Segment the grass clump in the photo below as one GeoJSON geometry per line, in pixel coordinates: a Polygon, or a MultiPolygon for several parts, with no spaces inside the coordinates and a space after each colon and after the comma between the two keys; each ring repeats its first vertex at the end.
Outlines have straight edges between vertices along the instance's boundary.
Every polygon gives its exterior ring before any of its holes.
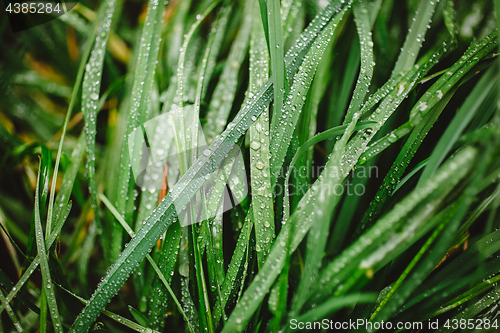
{"type": "Polygon", "coordinates": [[[496,17],[497,1],[393,1],[389,0],[149,1],[106,0],[102,2],[82,1],[69,12],[42,25],[13,34],[6,18],[0,25],[2,49],[0,73],[3,87],[0,108],[1,163],[0,210],[3,261],[0,271],[0,328],[6,332],[130,332],[270,332],[337,329],[350,320],[360,324],[352,331],[455,331],[479,328],[497,331],[500,235],[498,230],[500,127],[496,17]]]}

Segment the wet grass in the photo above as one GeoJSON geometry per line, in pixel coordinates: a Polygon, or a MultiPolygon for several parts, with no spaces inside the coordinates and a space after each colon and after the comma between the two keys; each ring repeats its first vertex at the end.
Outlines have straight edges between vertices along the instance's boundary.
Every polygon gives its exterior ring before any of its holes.
{"type": "MultiPolygon", "coordinates": [[[[429,322],[440,321],[432,331],[453,332],[464,328],[459,323],[489,323],[491,331],[496,331],[499,271],[500,125],[495,1],[373,0],[194,1],[146,2],[106,0],[101,3],[82,1],[65,16],[28,30],[12,34],[7,19],[1,20],[0,105],[0,210],[2,263],[0,269],[0,331],[37,332],[202,332],[291,332],[304,323],[327,319],[337,322],[362,319],[376,323],[421,322],[426,332],[429,322]]],[[[371,331],[365,325],[356,331],[371,331]]]]}

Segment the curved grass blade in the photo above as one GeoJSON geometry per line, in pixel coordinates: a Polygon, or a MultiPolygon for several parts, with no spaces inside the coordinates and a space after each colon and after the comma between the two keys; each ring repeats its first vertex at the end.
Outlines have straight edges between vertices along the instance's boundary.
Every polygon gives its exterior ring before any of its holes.
{"type": "Polygon", "coordinates": [[[82,111],[85,122],[87,161],[87,170],[91,200],[91,205],[94,211],[94,217],[97,227],[101,230],[101,225],[97,200],[97,188],[95,170],[95,146],[97,109],[99,97],[105,53],[108,38],[116,2],[115,0],[108,0],[103,3],[99,16],[102,18],[98,29],[96,41],[87,64],[82,87],[82,111]]]}
{"type": "MultiPolygon", "coordinates": [[[[272,99],[272,83],[270,79],[245,104],[232,122],[232,126],[227,128],[198,159],[198,160],[177,183],[162,202],[144,222],[142,227],[124,250],[94,293],[87,305],[75,321],[72,332],[82,332],[87,329],[135,268],[142,260],[160,236],[173,222],[177,214],[174,207],[183,207],[187,205],[192,197],[204,184],[198,180],[213,172],[222,162],[233,147],[234,143],[241,137],[253,122],[252,117],[257,118],[272,99]]],[[[302,62],[305,54],[326,24],[337,11],[333,6],[327,6],[323,13],[313,20],[300,39],[286,56],[287,71],[293,75],[302,62]]]]}
{"type": "Polygon", "coordinates": [[[392,194],[396,193],[404,184],[418,172],[427,165],[428,161],[428,158],[419,163],[419,164],[402,179],[398,182],[394,189],[392,194]]]}
{"type": "Polygon", "coordinates": [[[426,31],[430,28],[429,22],[431,21],[437,1],[433,0],[421,0],[415,17],[410,28],[403,47],[397,61],[392,74],[393,77],[409,69],[414,65],[425,38],[426,31]]]}
{"type": "MultiPolygon", "coordinates": [[[[137,332],[142,333],[158,333],[160,332],[145,327],[138,324],[134,322],[115,313],[111,312],[105,309],[102,313],[109,318],[137,332]]],[[[56,286],[79,301],[83,304],[87,304],[89,301],[81,297],[68,290],[62,286],[56,284],[56,286]]]]}
{"type": "Polygon", "coordinates": [[[293,25],[296,24],[296,20],[303,4],[301,0],[285,0],[281,2],[281,12],[282,34],[282,38],[285,43],[289,35],[293,30],[293,25]]]}
{"type": "Polygon", "coordinates": [[[373,43],[371,36],[371,24],[369,14],[365,4],[363,0],[358,0],[354,2],[353,8],[354,18],[357,27],[361,53],[360,55],[361,61],[360,73],[345,117],[344,124],[349,123],[352,119],[353,115],[358,112],[362,104],[370,86],[374,68],[373,43]]]}
{"type": "Polygon", "coordinates": [[[494,87],[497,81],[495,78],[496,74],[497,74],[495,68],[492,68],[484,74],[484,75],[476,85],[446,130],[429,158],[429,161],[420,178],[417,186],[419,186],[431,176],[442,162],[450,151],[462,132],[471,120],[489,93],[494,87]]]}
{"type": "Polygon", "coordinates": [[[457,25],[456,13],[455,9],[454,2],[453,0],[445,0],[443,15],[444,21],[447,29],[450,34],[452,39],[454,43],[457,43],[458,23],[457,25]]]}
{"type": "MultiPolygon", "coordinates": [[[[299,157],[306,152],[312,147],[316,144],[324,140],[341,135],[344,133],[348,126],[349,125],[342,125],[330,129],[320,133],[314,136],[303,144],[297,151],[289,164],[289,168],[285,177],[285,185],[289,182],[290,175],[299,157]]],[[[285,188],[284,200],[285,204],[284,205],[285,210],[283,214],[284,220],[287,220],[291,213],[285,208],[289,207],[289,200],[288,187],[285,188]]],[[[376,123],[368,121],[359,123],[354,127],[354,131],[355,131],[372,127],[376,123]]]]}
{"type": "MultiPolygon", "coordinates": [[[[24,272],[19,280],[11,290],[6,297],[7,302],[11,302],[16,295],[26,283],[29,279],[32,273],[33,273],[40,263],[39,255],[36,256],[24,272]]],[[[47,249],[51,248],[54,242],[60,233],[63,226],[69,215],[70,210],[72,205],[71,200],[66,207],[66,214],[62,216],[62,217],[56,225],[53,231],[48,239],[46,239],[45,245],[47,249]]],[[[0,304],[0,314],[5,308],[5,304],[0,304]]]]}
{"type": "MultiPolygon", "coordinates": [[[[365,229],[369,228],[382,210],[388,198],[394,194],[394,189],[399,182],[403,174],[423,141],[454,94],[458,86],[444,96],[437,105],[432,108],[421,122],[417,125],[401,150],[388,173],[385,177],[380,187],[366,212],[365,213],[361,222],[358,226],[356,233],[359,235],[365,229]]],[[[394,138],[392,141],[395,142],[394,138]]]]}

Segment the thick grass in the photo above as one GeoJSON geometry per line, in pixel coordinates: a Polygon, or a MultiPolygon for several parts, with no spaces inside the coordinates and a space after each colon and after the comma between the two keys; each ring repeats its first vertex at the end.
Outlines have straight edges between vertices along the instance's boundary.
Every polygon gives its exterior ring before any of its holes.
{"type": "MultiPolygon", "coordinates": [[[[298,322],[366,320],[379,323],[422,323],[423,331],[454,332],[472,323],[496,332],[499,272],[500,138],[498,39],[495,1],[373,0],[194,1],[146,2],[105,0],[101,3],[82,1],[70,13],[43,25],[13,35],[6,19],[1,21],[0,104],[0,210],[2,263],[0,269],[0,331],[35,332],[202,332],[292,332],[298,322]],[[440,327],[427,327],[438,319],[440,327]]],[[[355,331],[374,331],[364,326],[355,331]]]]}

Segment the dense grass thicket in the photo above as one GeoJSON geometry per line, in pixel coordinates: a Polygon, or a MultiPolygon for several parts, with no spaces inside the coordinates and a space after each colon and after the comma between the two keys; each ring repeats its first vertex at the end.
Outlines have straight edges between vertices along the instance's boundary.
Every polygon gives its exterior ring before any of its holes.
{"type": "Polygon", "coordinates": [[[0,332],[288,332],[292,331],[411,332],[499,332],[500,294],[500,99],[498,46],[499,0],[156,0],[83,0],[67,13],[30,29],[13,33],[5,10],[0,15],[0,332]]]}

